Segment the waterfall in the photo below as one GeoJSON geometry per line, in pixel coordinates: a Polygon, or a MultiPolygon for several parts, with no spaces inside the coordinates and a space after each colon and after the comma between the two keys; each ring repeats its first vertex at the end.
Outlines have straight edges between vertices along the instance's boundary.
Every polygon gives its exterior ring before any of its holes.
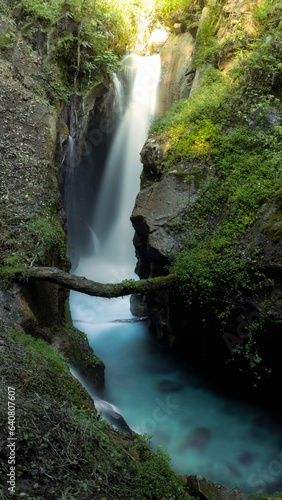
{"type": "Polygon", "coordinates": [[[74,178],[74,141],[71,135],[69,135],[67,141],[65,148],[65,154],[64,152],[63,162],[65,166],[65,172],[64,193],[64,208],[67,214],[71,213],[70,212],[71,201],[73,190],[74,178]]]}
{"type": "MultiPolygon", "coordinates": [[[[209,381],[171,353],[148,335],[146,322],[132,322],[128,298],[106,299],[91,297],[71,291],[70,305],[74,325],[84,331],[95,352],[105,363],[106,390],[102,402],[94,393],[99,408],[112,408],[123,416],[128,425],[136,432],[153,434],[152,444],[167,446],[174,470],[182,474],[200,474],[217,483],[234,486],[234,482],[245,491],[253,492],[259,490],[273,492],[282,488],[282,444],[281,425],[273,420],[272,415],[252,405],[248,405],[219,392],[209,381]]],[[[104,157],[97,146],[77,170],[76,177],[77,181],[73,187],[73,205],[79,208],[87,196],[78,189],[78,178],[89,196],[93,198],[93,192],[89,182],[91,170],[101,169],[95,188],[95,203],[85,223],[92,245],[80,245],[80,258],[74,273],[103,282],[117,282],[134,276],[135,257],[132,243],[133,231],[129,219],[139,187],[139,176],[141,169],[139,154],[146,137],[151,117],[156,109],[160,63],[158,55],[146,58],[131,55],[124,58],[125,72],[114,77],[116,100],[114,109],[118,116],[116,129],[111,144],[105,139],[110,148],[105,163],[100,159],[104,157]]],[[[70,228],[77,223],[74,211],[69,221],[70,228]]],[[[70,231],[70,238],[80,238],[79,233],[70,231]]],[[[79,218],[79,226],[84,222],[79,218]]]]}
{"type": "Polygon", "coordinates": [[[129,218],[139,189],[141,168],[139,154],[146,139],[150,121],[156,110],[158,84],[160,75],[160,56],[152,56],[146,59],[131,53],[124,59],[125,73],[114,77],[115,93],[115,108],[121,116],[117,121],[117,127],[104,169],[100,187],[94,210],[93,218],[90,223],[95,252],[86,258],[81,259],[76,273],[86,274],[93,279],[107,282],[112,281],[120,281],[126,278],[134,277],[135,257],[132,241],[133,235],[133,229],[129,218]],[[122,84],[123,80],[126,88],[126,93],[122,84]]]}

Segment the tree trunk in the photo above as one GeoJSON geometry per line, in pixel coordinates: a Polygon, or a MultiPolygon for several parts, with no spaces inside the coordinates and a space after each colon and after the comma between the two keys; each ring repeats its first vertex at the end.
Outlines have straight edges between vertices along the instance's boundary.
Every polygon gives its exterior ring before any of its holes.
{"type": "Polygon", "coordinates": [[[171,286],[175,281],[175,277],[172,275],[165,276],[140,280],[135,281],[135,280],[128,279],[116,284],[103,284],[89,280],[84,277],[74,275],[61,270],[57,268],[41,267],[35,267],[23,272],[17,272],[14,277],[16,281],[22,281],[37,280],[50,282],[61,286],[65,288],[70,289],[93,296],[110,298],[134,294],[145,293],[162,288],[171,286]]]}

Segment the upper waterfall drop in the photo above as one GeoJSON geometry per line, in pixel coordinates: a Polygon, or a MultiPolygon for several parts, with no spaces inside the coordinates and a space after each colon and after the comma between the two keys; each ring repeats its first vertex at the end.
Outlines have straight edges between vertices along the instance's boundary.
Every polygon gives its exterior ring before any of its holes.
{"type": "Polygon", "coordinates": [[[72,194],[73,194],[74,175],[75,167],[74,162],[75,164],[74,155],[74,141],[73,136],[69,135],[67,140],[66,147],[62,163],[65,163],[66,172],[64,190],[64,208],[67,215],[69,215],[70,211],[72,194]]]}
{"type": "Polygon", "coordinates": [[[113,77],[115,92],[114,110],[117,114],[117,126],[105,165],[92,220],[90,224],[93,233],[98,244],[94,245],[94,254],[80,261],[78,272],[82,272],[82,265],[89,277],[89,269],[99,269],[99,276],[91,274],[91,277],[103,281],[112,280],[108,273],[112,263],[119,268],[120,272],[115,271],[116,281],[134,276],[133,270],[135,266],[135,254],[132,240],[134,235],[130,220],[130,215],[134,205],[135,199],[140,187],[140,174],[142,169],[139,154],[147,137],[151,119],[156,112],[158,87],[161,73],[161,64],[159,56],[142,57],[135,54],[129,54],[123,59],[124,71],[113,77]],[[89,260],[93,260],[93,265],[90,264],[89,260]]]}

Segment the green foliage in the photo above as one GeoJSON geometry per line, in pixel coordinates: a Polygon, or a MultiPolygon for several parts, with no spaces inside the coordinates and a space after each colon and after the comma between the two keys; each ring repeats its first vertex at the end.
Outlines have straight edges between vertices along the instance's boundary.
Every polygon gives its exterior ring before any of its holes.
{"type": "Polygon", "coordinates": [[[263,1],[259,3],[261,4],[256,6],[254,13],[254,17],[258,22],[261,25],[268,25],[269,21],[272,22],[273,20],[273,13],[276,6],[276,4],[278,8],[278,2],[275,0],[263,0],[263,1]]]}
{"type": "MultiPolygon", "coordinates": [[[[124,28],[122,24],[122,18],[109,10],[110,6],[104,2],[100,2],[100,7],[96,1],[86,0],[82,2],[77,0],[50,0],[42,3],[31,0],[22,0],[19,4],[23,13],[19,21],[20,27],[24,27],[28,22],[29,29],[24,31],[33,44],[33,35],[39,28],[47,33],[49,50],[52,55],[52,59],[57,62],[60,69],[64,85],[71,91],[75,78],[80,91],[100,80],[104,76],[121,68],[118,56],[123,52],[127,42],[124,28]]],[[[17,2],[10,1],[15,5],[17,2]]]]}
{"type": "Polygon", "coordinates": [[[194,59],[194,67],[196,68],[205,63],[210,63],[217,67],[219,62],[220,56],[224,49],[227,40],[220,44],[216,35],[217,33],[223,0],[218,1],[209,4],[208,9],[204,18],[202,18],[197,34],[196,45],[196,51],[194,59]]]}
{"type": "Polygon", "coordinates": [[[136,280],[132,279],[126,279],[122,281],[122,284],[125,290],[130,290],[134,288],[134,284],[136,283],[136,280]]]}
{"type": "Polygon", "coordinates": [[[183,488],[183,483],[180,477],[173,472],[170,466],[171,461],[170,457],[162,446],[158,446],[153,455],[150,449],[150,442],[151,436],[142,436],[136,435],[134,441],[134,446],[138,451],[141,460],[138,469],[138,475],[141,481],[145,485],[146,491],[146,498],[151,499],[157,498],[168,499],[174,499],[183,500],[188,497],[183,488]]]}
{"type": "Polygon", "coordinates": [[[0,36],[0,45],[1,47],[10,48],[12,47],[16,39],[16,36],[14,32],[11,30],[0,36]]]}
{"type": "Polygon", "coordinates": [[[36,50],[34,38],[35,33],[40,29],[47,34],[48,41],[47,46],[53,61],[57,62],[63,79],[63,83],[70,92],[75,82],[76,90],[83,91],[114,71],[122,69],[119,58],[127,47],[133,47],[139,27],[143,20],[154,13],[154,2],[143,0],[138,3],[132,0],[110,0],[106,2],[99,0],[50,0],[43,2],[35,2],[31,0],[9,0],[13,7],[17,6],[21,8],[22,13],[18,18],[19,27],[24,28],[24,33],[36,50]]]}
{"type": "Polygon", "coordinates": [[[115,37],[112,41],[111,49],[119,54],[123,53],[125,48],[134,48],[136,39],[143,22],[148,20],[149,16],[153,21],[155,14],[155,2],[151,0],[141,0],[137,2],[134,0],[109,0],[105,2],[102,0],[97,0],[97,5],[101,11],[105,13],[109,30],[115,37]]]}
{"type": "Polygon", "coordinates": [[[26,15],[32,14],[33,18],[39,21],[42,21],[46,25],[50,23],[51,24],[55,23],[60,13],[61,9],[61,2],[56,0],[51,0],[43,2],[37,2],[33,0],[21,0],[21,2],[12,1],[11,4],[17,4],[22,7],[26,15]]]}
{"type": "Polygon", "coordinates": [[[190,158],[202,158],[207,157],[215,143],[215,139],[218,138],[229,113],[230,113],[233,103],[230,99],[230,83],[228,79],[223,79],[219,71],[211,67],[208,68],[201,87],[193,97],[179,102],[169,111],[164,119],[156,123],[151,130],[152,133],[160,133],[164,130],[169,140],[170,145],[165,158],[165,165],[168,167],[175,164],[175,162],[184,161],[190,158]]]}
{"type": "Polygon", "coordinates": [[[51,254],[54,249],[56,249],[56,254],[63,260],[65,259],[66,249],[66,240],[64,232],[59,223],[56,217],[51,214],[52,213],[48,213],[44,216],[31,217],[29,225],[30,233],[31,237],[35,240],[38,250],[37,257],[37,261],[46,258],[46,254],[51,254]]]}
{"type": "MultiPolygon", "coordinates": [[[[273,124],[268,117],[282,112],[280,87],[282,82],[281,67],[282,36],[277,3],[265,1],[256,16],[260,23],[257,39],[251,43],[229,75],[224,75],[216,68],[218,51],[215,32],[221,2],[215,4],[199,31],[196,54],[196,65],[209,62],[202,71],[200,85],[192,96],[175,104],[164,119],[154,124],[151,131],[168,144],[160,169],[164,176],[168,170],[179,168],[188,182],[200,183],[197,201],[187,201],[187,212],[171,225],[171,229],[182,235],[182,248],[169,270],[178,277],[179,288],[187,303],[204,307],[209,304],[218,320],[217,331],[224,332],[230,318],[231,323],[234,304],[243,303],[246,297],[262,299],[267,294],[270,283],[263,274],[256,271],[257,253],[252,254],[246,247],[251,228],[264,211],[266,206],[274,206],[275,210],[265,224],[264,233],[272,235],[274,243],[280,241],[281,233],[280,221],[282,193],[282,175],[281,126],[273,124]],[[204,169],[206,175],[200,178],[193,166],[204,169]]],[[[234,356],[244,359],[246,369],[252,372],[257,384],[269,373],[262,360],[261,350],[258,345],[261,337],[256,336],[262,326],[261,322],[251,324],[253,332],[246,343],[237,345],[234,356]]]]}
{"type": "Polygon", "coordinates": [[[85,392],[79,392],[79,383],[70,375],[68,364],[65,358],[49,344],[41,339],[36,340],[31,336],[10,328],[9,333],[10,338],[15,341],[21,354],[20,366],[24,366],[24,376],[19,368],[19,381],[23,375],[24,383],[28,385],[29,389],[33,388],[36,392],[44,394],[46,398],[65,402],[67,401],[79,405],[84,406],[85,402],[85,392]],[[37,370],[40,365],[40,371],[37,370]]]}
{"type": "Polygon", "coordinates": [[[218,40],[216,36],[216,28],[215,21],[217,21],[217,14],[220,4],[217,4],[217,8],[215,8],[213,12],[213,16],[209,16],[204,19],[198,31],[197,36],[197,41],[196,56],[194,61],[194,65],[196,68],[200,65],[204,63],[211,63],[215,64],[219,56],[220,46],[218,40]]]}
{"type": "Polygon", "coordinates": [[[251,376],[253,380],[253,387],[257,388],[261,380],[267,378],[271,373],[271,368],[266,367],[263,360],[263,354],[260,349],[258,345],[257,338],[258,333],[262,332],[262,326],[261,321],[254,321],[250,326],[250,331],[247,340],[241,344],[237,344],[233,349],[231,359],[233,363],[237,363],[238,359],[240,360],[239,372],[248,372],[251,376]]]}
{"type": "Polygon", "coordinates": [[[279,1],[265,0],[261,4],[255,11],[255,16],[258,22],[258,36],[253,42],[246,47],[242,54],[238,65],[231,71],[234,78],[238,77],[249,98],[258,103],[261,97],[273,99],[278,94],[281,86],[282,78],[281,50],[282,40],[281,28],[282,24],[281,17],[282,13],[281,4],[279,1]]]}
{"type": "Polygon", "coordinates": [[[0,271],[1,287],[9,288],[11,278],[15,272],[24,270],[26,267],[34,265],[46,265],[46,262],[52,262],[56,259],[60,259],[61,265],[68,266],[69,262],[66,256],[66,237],[64,232],[57,219],[56,214],[51,207],[47,207],[41,214],[33,214],[27,215],[19,221],[17,217],[11,218],[7,215],[5,219],[0,220],[0,224],[2,233],[0,271]]]}
{"type": "MultiPolygon", "coordinates": [[[[210,144],[208,161],[213,164],[214,173],[199,192],[200,196],[194,205],[190,207],[186,223],[187,237],[182,250],[176,261],[174,270],[179,278],[182,290],[187,294],[190,302],[195,295],[202,301],[211,299],[218,290],[224,295],[242,292],[255,286],[254,276],[249,273],[249,262],[238,247],[248,228],[255,220],[260,209],[267,200],[274,200],[281,191],[281,151],[279,138],[274,131],[264,132],[258,127],[252,130],[246,125],[232,123],[233,127],[219,128],[210,144]]],[[[186,143],[188,153],[186,157],[195,155],[196,138],[191,146],[189,137],[186,143]]],[[[179,143],[170,154],[171,162],[179,159],[179,143]]],[[[206,118],[202,118],[197,126],[206,128],[206,118]]],[[[207,151],[197,151],[202,160],[207,155],[207,151]]],[[[216,105],[215,114],[211,113],[211,119],[215,119],[219,111],[216,105]]]]}
{"type": "Polygon", "coordinates": [[[187,11],[193,2],[193,0],[156,0],[156,11],[158,16],[165,20],[169,20],[175,16],[176,15],[181,16],[186,11],[187,11]]]}

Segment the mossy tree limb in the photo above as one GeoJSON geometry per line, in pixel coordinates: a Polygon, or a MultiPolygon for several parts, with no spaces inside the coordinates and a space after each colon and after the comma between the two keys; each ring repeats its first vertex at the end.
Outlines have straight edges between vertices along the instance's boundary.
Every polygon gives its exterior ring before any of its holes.
{"type": "Polygon", "coordinates": [[[74,290],[88,295],[101,297],[110,298],[134,294],[145,293],[162,288],[171,286],[176,278],[172,275],[158,277],[139,280],[135,281],[130,279],[125,280],[120,283],[112,284],[103,284],[89,280],[84,277],[74,275],[53,267],[35,267],[23,272],[18,272],[14,275],[14,279],[18,281],[40,280],[54,283],[68,289],[74,290]]]}

